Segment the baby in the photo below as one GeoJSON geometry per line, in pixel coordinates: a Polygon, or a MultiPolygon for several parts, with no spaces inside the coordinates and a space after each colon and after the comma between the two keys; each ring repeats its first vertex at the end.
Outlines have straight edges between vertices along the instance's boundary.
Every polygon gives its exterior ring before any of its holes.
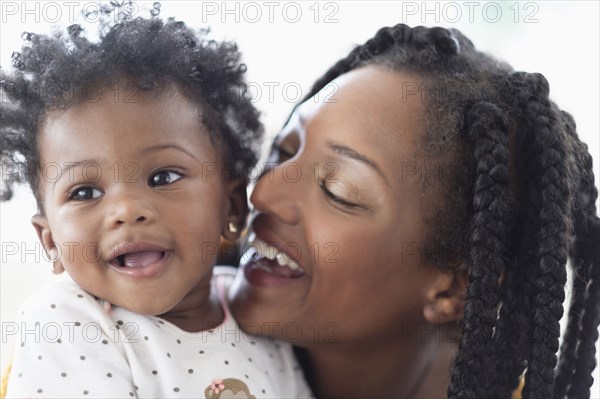
{"type": "Polygon", "coordinates": [[[310,395],[289,347],[242,334],[229,312],[225,299],[231,275],[212,273],[221,239],[237,240],[247,217],[246,177],[257,160],[256,152],[261,132],[258,114],[245,93],[244,67],[235,44],[210,41],[173,19],[164,22],[155,16],[150,19],[123,19],[99,36],[99,42],[87,41],[78,25],[69,26],[67,35],[46,36],[24,33],[29,44],[13,56],[14,75],[0,75],[2,94],[10,101],[1,103],[2,162],[32,173],[10,175],[3,196],[10,198],[11,186],[26,177],[37,199],[39,212],[31,219],[56,273],[67,272],[30,299],[19,312],[22,333],[16,349],[6,397],[150,397],[305,397],[310,395]]]}

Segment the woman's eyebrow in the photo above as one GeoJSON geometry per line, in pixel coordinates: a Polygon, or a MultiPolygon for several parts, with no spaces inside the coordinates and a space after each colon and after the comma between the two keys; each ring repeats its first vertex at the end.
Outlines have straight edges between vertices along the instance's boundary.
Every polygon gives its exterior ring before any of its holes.
{"type": "Polygon", "coordinates": [[[376,162],[364,155],[359,153],[353,149],[347,146],[337,143],[331,142],[326,143],[330,149],[336,153],[340,155],[360,162],[364,164],[369,167],[380,175],[384,179],[385,183],[389,186],[389,184],[386,177],[376,162]]]}

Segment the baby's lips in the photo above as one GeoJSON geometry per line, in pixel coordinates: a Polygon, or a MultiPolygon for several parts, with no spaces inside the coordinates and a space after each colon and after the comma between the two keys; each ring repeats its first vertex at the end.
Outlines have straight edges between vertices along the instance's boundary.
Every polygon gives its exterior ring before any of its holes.
{"type": "Polygon", "coordinates": [[[123,262],[124,266],[133,268],[138,267],[144,267],[149,265],[163,258],[166,252],[160,251],[141,251],[123,255],[123,262]]]}
{"type": "MultiPolygon", "coordinates": [[[[123,255],[146,252],[155,253],[162,253],[160,257],[164,256],[164,253],[170,252],[170,250],[161,245],[157,244],[147,241],[138,241],[134,242],[127,242],[119,244],[114,248],[110,252],[110,256],[108,260],[109,264],[115,262],[116,258],[123,255]]],[[[150,254],[142,256],[145,258],[147,256],[157,256],[155,255],[148,255],[150,254]]],[[[132,257],[135,255],[129,255],[132,257]]]]}

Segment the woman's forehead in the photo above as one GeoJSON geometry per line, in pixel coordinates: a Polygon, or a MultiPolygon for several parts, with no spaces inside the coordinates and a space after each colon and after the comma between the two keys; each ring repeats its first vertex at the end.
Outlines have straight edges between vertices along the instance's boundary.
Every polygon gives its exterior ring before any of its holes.
{"type": "Polygon", "coordinates": [[[336,92],[326,99],[315,96],[299,106],[290,119],[290,125],[304,130],[318,127],[322,135],[325,130],[328,137],[359,142],[363,145],[381,147],[381,151],[391,150],[411,155],[417,147],[416,143],[421,138],[425,123],[424,105],[419,92],[420,82],[416,77],[377,66],[369,66],[354,70],[343,75],[332,82],[336,92]],[[417,87],[416,91],[411,89],[410,96],[403,90],[408,84],[417,87]]]}

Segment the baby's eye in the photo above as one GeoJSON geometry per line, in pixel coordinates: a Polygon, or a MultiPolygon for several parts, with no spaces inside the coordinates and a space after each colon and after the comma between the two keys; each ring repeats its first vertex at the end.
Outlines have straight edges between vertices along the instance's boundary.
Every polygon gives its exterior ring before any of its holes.
{"type": "Polygon", "coordinates": [[[103,193],[99,190],[95,188],[91,187],[79,187],[72,191],[69,195],[69,200],[84,201],[99,198],[103,193]]]}
{"type": "Polygon", "coordinates": [[[152,175],[149,180],[149,185],[152,187],[170,184],[178,180],[184,176],[177,172],[165,170],[159,171],[152,175]]]}

